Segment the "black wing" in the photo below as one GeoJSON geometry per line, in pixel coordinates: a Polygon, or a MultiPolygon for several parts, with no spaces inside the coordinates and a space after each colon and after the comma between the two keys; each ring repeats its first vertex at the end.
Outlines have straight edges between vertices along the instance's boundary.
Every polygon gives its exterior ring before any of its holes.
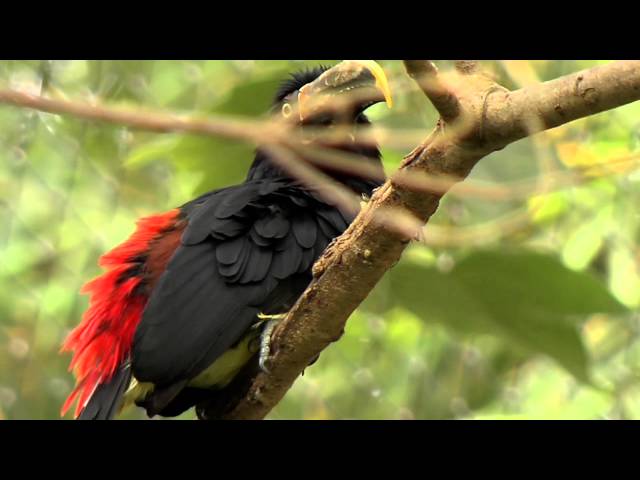
{"type": "Polygon", "coordinates": [[[287,311],[311,280],[310,268],[332,239],[344,231],[348,222],[338,210],[284,180],[265,179],[214,192],[184,206],[182,210],[189,221],[182,240],[150,297],[135,335],[132,358],[132,369],[137,380],[158,385],[170,385],[196,376],[241,338],[250,326],[255,323],[259,312],[270,313],[287,311]]]}

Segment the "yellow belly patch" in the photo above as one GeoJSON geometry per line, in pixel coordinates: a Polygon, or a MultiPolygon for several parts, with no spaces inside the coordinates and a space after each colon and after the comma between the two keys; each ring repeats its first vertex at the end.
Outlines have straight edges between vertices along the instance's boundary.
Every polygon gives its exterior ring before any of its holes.
{"type": "MultiPolygon", "coordinates": [[[[241,369],[251,358],[254,352],[250,348],[250,343],[259,336],[259,329],[256,328],[249,331],[245,336],[235,347],[228,350],[224,353],[213,363],[196,377],[189,382],[189,386],[206,389],[219,389],[223,388],[231,382],[235,376],[241,369]]],[[[123,401],[120,412],[134,404],[137,400],[141,400],[147,397],[154,389],[154,384],[147,382],[140,383],[133,376],[129,386],[123,397],[123,401]]]]}
{"type": "Polygon", "coordinates": [[[253,354],[250,350],[249,344],[257,335],[257,328],[255,332],[253,330],[242,339],[235,348],[228,350],[222,355],[210,366],[191,381],[188,385],[199,388],[211,388],[216,389],[223,388],[231,382],[231,381],[244,365],[249,361],[253,354]]]}

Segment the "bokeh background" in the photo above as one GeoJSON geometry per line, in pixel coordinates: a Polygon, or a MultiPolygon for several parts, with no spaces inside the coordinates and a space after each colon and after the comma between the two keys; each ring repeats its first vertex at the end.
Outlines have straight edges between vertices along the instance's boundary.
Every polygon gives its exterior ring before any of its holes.
{"type": "MultiPolygon", "coordinates": [[[[413,245],[349,321],[344,337],[324,352],[270,415],[272,419],[359,419],[528,418],[541,419],[640,418],[640,250],[640,176],[637,159],[640,130],[640,101],[519,142],[481,161],[465,184],[479,187],[476,195],[458,186],[447,196],[429,226],[425,245],[413,245]]],[[[58,353],[60,342],[79,321],[88,299],[78,293],[82,284],[100,273],[97,257],[129,236],[138,217],[173,208],[208,190],[242,181],[252,158],[253,146],[234,141],[177,134],[158,134],[0,105],[0,419],[55,419],[74,382],[67,368],[70,357],[58,353]]],[[[0,86],[56,97],[192,113],[264,118],[277,85],[293,71],[331,61],[0,61],[0,86]]],[[[396,104],[393,110],[378,104],[368,114],[391,140],[381,143],[386,167],[390,173],[413,147],[411,132],[427,135],[437,120],[435,111],[404,73],[401,61],[380,61],[392,81],[396,104]]],[[[481,65],[504,85],[513,89],[607,62],[555,61],[484,61],[481,65]]],[[[131,410],[123,418],[145,418],[141,412],[131,410]]],[[[439,61],[439,67],[446,70],[452,64],[439,61]]]]}

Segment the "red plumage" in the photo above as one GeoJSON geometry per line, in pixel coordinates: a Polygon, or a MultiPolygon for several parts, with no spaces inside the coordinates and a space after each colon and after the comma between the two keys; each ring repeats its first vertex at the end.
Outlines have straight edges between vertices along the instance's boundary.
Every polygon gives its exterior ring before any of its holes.
{"type": "Polygon", "coordinates": [[[69,369],[74,371],[77,381],[76,386],[67,399],[60,411],[63,416],[76,399],[79,399],[73,416],[77,418],[84,408],[98,385],[109,381],[130,352],[135,331],[148,298],[147,290],[139,287],[146,281],[145,274],[156,277],[158,272],[142,272],[140,268],[141,258],[149,255],[153,242],[176,225],[180,210],[175,209],[165,213],[142,218],[138,221],[136,230],[129,239],[100,258],[99,265],[108,271],[84,285],[80,293],[90,294],[89,307],[83,316],[82,322],[71,332],[62,345],[61,351],[73,351],[73,356],[69,369]]]}

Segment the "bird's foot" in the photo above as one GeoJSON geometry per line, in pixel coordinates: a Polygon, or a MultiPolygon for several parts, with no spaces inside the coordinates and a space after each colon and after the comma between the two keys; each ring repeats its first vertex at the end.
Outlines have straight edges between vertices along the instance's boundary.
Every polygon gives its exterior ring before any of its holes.
{"type": "Polygon", "coordinates": [[[262,371],[269,374],[270,372],[266,365],[271,352],[271,336],[273,331],[280,321],[286,317],[287,313],[270,315],[259,313],[258,318],[266,322],[263,329],[260,339],[259,366],[262,371]]]}
{"type": "Polygon", "coordinates": [[[363,209],[366,207],[370,200],[370,197],[367,195],[363,193],[361,194],[360,205],[361,209],[363,209]]]}

